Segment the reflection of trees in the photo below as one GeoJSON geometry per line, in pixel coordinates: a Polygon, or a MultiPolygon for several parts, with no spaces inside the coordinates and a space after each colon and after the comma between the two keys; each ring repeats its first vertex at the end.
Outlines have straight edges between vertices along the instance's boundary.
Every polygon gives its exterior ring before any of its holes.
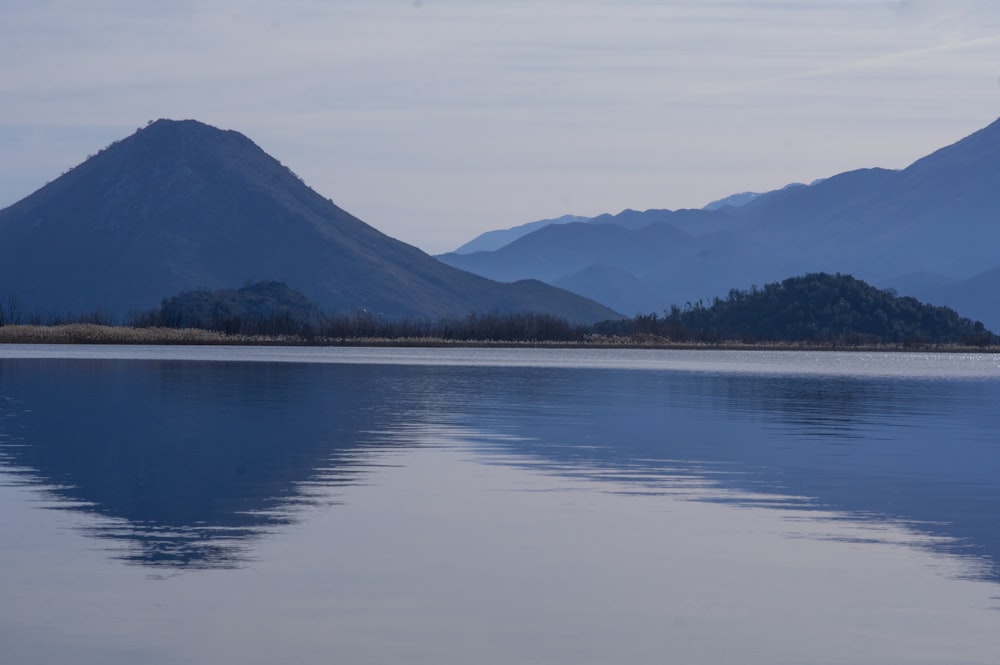
{"type": "Polygon", "coordinates": [[[908,419],[933,412],[940,413],[941,407],[952,399],[950,391],[937,388],[928,394],[926,381],[874,380],[840,376],[834,377],[801,376],[795,377],[743,377],[726,379],[721,395],[723,408],[738,414],[759,415],[788,427],[791,432],[805,436],[857,438],[873,427],[906,427],[908,419]]]}
{"type": "Polygon", "coordinates": [[[363,367],[278,364],[60,361],[3,361],[0,377],[1,394],[17,396],[4,402],[6,435],[20,439],[5,444],[2,461],[65,502],[66,507],[104,516],[90,532],[125,546],[122,558],[143,564],[178,567],[213,567],[238,565],[250,537],[294,519],[296,507],[312,500],[299,489],[305,481],[318,480],[330,485],[353,483],[370,458],[373,432],[406,412],[405,398],[394,400],[400,413],[384,410],[385,384],[372,381],[363,367]]]}

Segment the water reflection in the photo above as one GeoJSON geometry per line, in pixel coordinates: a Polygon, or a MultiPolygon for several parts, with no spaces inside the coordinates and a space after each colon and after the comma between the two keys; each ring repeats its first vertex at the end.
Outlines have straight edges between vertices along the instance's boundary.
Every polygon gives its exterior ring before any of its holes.
{"type": "Polygon", "coordinates": [[[1000,491],[995,481],[1000,471],[1000,382],[864,377],[514,366],[497,367],[156,361],[0,360],[0,463],[25,482],[56,498],[58,507],[100,516],[88,531],[113,548],[115,557],[149,566],[183,569],[243,566],[259,537],[298,520],[309,507],[337,500],[337,488],[364,482],[368,470],[385,462],[385,451],[433,444],[435,430],[444,442],[460,431],[492,462],[605,481],[613,492],[664,493],[707,501],[837,512],[860,522],[878,520],[909,524],[928,537],[925,546],[988,562],[983,575],[1000,581],[995,564],[1000,560],[1000,491]]]}
{"type": "MultiPolygon", "coordinates": [[[[535,377],[536,396],[522,401],[514,389],[491,400],[514,403],[515,418],[502,418],[490,404],[482,405],[468,423],[485,422],[508,435],[505,447],[547,462],[557,471],[619,480],[632,477],[644,482],[651,477],[675,483],[677,478],[706,480],[737,493],[723,493],[712,500],[761,505],[773,497],[781,506],[792,502],[804,509],[839,511],[859,521],[882,520],[911,524],[929,537],[927,546],[981,561],[981,575],[1000,580],[1000,491],[995,481],[1000,473],[1000,383],[995,381],[706,374],[701,373],[579,372],[571,376],[535,377]],[[576,398],[566,402],[538,395],[558,395],[571,379],[576,398]]],[[[530,380],[525,374],[511,385],[530,380]]]]}
{"type": "Polygon", "coordinates": [[[0,394],[9,396],[1,404],[0,460],[25,482],[37,485],[59,500],[58,507],[97,514],[103,518],[89,532],[115,546],[118,558],[147,565],[188,568],[232,567],[245,560],[251,540],[274,527],[292,522],[301,508],[317,500],[307,492],[310,482],[332,487],[358,482],[372,458],[373,431],[407,418],[405,405],[393,397],[393,386],[356,367],[340,367],[211,363],[55,361],[3,363],[0,394]]]}

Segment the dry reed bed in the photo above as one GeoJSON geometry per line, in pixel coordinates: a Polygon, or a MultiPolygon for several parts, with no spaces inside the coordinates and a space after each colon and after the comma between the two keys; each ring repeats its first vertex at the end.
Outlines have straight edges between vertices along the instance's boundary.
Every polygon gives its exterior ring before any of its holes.
{"type": "Polygon", "coordinates": [[[13,325],[0,327],[0,343],[17,344],[140,344],[159,345],[182,344],[217,344],[256,343],[249,338],[239,338],[212,331],[196,329],[140,328],[94,325],[96,324],[67,324],[51,326],[13,325]]]}
{"type": "Polygon", "coordinates": [[[704,350],[820,350],[999,353],[1000,347],[994,346],[980,347],[949,344],[917,345],[887,344],[850,346],[830,343],[784,342],[769,342],[750,344],[732,341],[712,342],[679,342],[656,336],[630,337],[589,336],[583,341],[532,341],[458,340],[438,338],[320,338],[304,339],[296,337],[231,335],[202,329],[142,328],[88,324],[68,324],[51,326],[15,325],[0,326],[0,344],[92,344],[155,345],[254,345],[388,347],[500,347],[523,348],[630,348],[704,350]]]}

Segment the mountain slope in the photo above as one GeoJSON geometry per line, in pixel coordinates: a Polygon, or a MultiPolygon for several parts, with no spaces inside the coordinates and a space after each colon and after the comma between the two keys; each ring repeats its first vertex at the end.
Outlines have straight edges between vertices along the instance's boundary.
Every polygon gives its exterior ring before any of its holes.
{"type": "Polygon", "coordinates": [[[119,317],[130,310],[155,307],[162,299],[190,289],[236,288],[248,281],[282,280],[329,311],[368,310],[389,318],[463,315],[471,311],[544,311],[581,322],[610,317],[614,312],[576,295],[537,284],[499,284],[446,266],[413,247],[388,237],[323,198],[242,134],[217,129],[192,120],[161,120],[112,145],[48,185],[0,213],[0,296],[18,297],[29,311],[57,313],[103,309],[119,317]]]}
{"type": "Polygon", "coordinates": [[[951,284],[928,287],[918,291],[914,289],[914,294],[934,303],[946,303],[951,307],[969,317],[986,322],[992,327],[997,319],[997,312],[1000,312],[1000,266],[977,274],[967,279],[951,284]]]}
{"type": "MultiPolygon", "coordinates": [[[[464,256],[460,267],[478,273],[503,274],[507,279],[537,277],[562,285],[574,284],[571,276],[590,266],[627,271],[644,286],[639,291],[618,273],[614,283],[598,290],[589,280],[580,292],[619,310],[634,313],[637,292],[656,294],[642,302],[644,311],[663,311],[667,306],[724,295],[730,288],[744,288],[811,272],[850,273],[878,285],[910,283],[914,275],[934,275],[938,283],[959,283],[1000,266],[1000,134],[999,121],[951,145],[939,150],[901,170],[871,168],[847,172],[807,185],[792,186],[760,195],[740,206],[727,206],[714,210],[652,211],[633,213],[628,223],[635,231],[609,248],[592,243],[587,254],[575,251],[571,262],[563,262],[569,248],[579,249],[588,232],[576,225],[560,225],[558,233],[534,232],[495,252],[464,256]],[[648,231],[666,225],[689,236],[685,243],[655,239],[648,231]],[[538,269],[538,256],[552,256],[544,272],[538,269]],[[646,258],[658,252],[663,259],[653,266],[646,258]]],[[[973,288],[983,280],[966,282],[968,290],[938,289],[932,302],[976,312],[991,328],[1000,329],[1000,307],[988,292],[973,288]]],[[[456,264],[450,254],[441,259],[456,264]]]]}

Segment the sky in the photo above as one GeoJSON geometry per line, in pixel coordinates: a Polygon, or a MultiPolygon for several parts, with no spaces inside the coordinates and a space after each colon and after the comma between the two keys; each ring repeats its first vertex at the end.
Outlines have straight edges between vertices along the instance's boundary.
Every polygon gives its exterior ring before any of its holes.
{"type": "Polygon", "coordinates": [[[245,134],[325,197],[389,235],[434,254],[451,250],[485,231],[568,214],[591,216],[631,209],[698,207],[735,192],[768,190],[864,167],[900,168],[995,121],[1000,115],[1000,3],[995,0],[282,0],[174,0],[3,0],[0,11],[0,208],[16,202],[110,143],[159,118],[191,118],[245,134]]]}

